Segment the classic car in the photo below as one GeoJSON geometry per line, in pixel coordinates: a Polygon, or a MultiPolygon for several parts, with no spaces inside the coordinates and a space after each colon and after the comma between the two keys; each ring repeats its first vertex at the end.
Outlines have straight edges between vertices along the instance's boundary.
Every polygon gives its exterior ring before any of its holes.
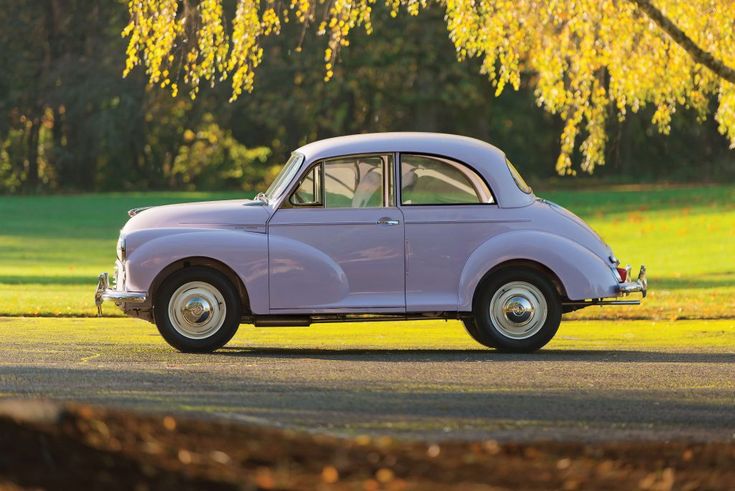
{"type": "Polygon", "coordinates": [[[173,347],[184,352],[210,352],[227,344],[242,322],[262,326],[306,326],[316,322],[460,319],[473,339],[486,346],[509,352],[532,352],[546,345],[556,333],[563,313],[594,305],[639,304],[647,289],[645,266],[633,280],[630,267],[622,267],[607,244],[582,220],[561,206],[537,197],[502,151],[487,143],[467,137],[429,133],[381,133],[340,137],[310,143],[294,151],[271,186],[255,198],[171,205],[132,209],[119,238],[113,283],[105,272],[99,276],[95,300],[100,313],[102,301],[114,301],[126,314],[154,322],[164,339],[173,347]]]}

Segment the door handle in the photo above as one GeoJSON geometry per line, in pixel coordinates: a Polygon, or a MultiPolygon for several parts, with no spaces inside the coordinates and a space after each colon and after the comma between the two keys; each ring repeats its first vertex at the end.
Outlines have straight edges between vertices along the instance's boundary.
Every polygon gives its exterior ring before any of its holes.
{"type": "Polygon", "coordinates": [[[392,219],[388,217],[383,217],[379,219],[378,218],[377,224],[382,225],[399,225],[400,221],[397,219],[392,219]]]}

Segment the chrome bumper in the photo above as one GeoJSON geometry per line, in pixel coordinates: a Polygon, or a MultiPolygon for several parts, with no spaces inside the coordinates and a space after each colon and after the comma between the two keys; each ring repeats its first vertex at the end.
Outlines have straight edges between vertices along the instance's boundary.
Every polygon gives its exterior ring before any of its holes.
{"type": "Polygon", "coordinates": [[[98,316],[102,316],[102,303],[105,301],[112,301],[119,305],[123,303],[142,303],[146,301],[147,297],[146,293],[142,292],[129,292],[109,288],[109,277],[108,273],[101,273],[98,277],[98,282],[95,294],[95,302],[98,312],[98,316]]]}
{"type": "Polygon", "coordinates": [[[644,265],[642,265],[639,272],[638,277],[635,281],[628,281],[624,283],[619,284],[618,288],[620,293],[624,295],[632,293],[641,292],[644,299],[647,293],[647,280],[646,269],[644,265]]]}

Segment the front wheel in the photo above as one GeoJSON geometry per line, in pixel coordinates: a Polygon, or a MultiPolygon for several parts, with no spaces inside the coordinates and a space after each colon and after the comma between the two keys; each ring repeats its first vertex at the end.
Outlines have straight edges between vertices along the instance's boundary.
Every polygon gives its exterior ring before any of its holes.
{"type": "Polygon", "coordinates": [[[154,303],[154,312],[156,324],[160,333],[169,344],[180,351],[204,353],[211,352],[225,345],[235,334],[239,326],[241,311],[241,303],[236,291],[228,279],[217,271],[208,268],[192,267],[178,271],[166,279],[158,291],[154,303]]]}
{"type": "Polygon", "coordinates": [[[561,321],[561,302],[554,286],[545,276],[535,270],[525,269],[510,269],[497,272],[482,285],[475,299],[473,311],[473,338],[487,346],[496,348],[500,351],[526,353],[535,351],[546,345],[555,336],[561,321]]]}

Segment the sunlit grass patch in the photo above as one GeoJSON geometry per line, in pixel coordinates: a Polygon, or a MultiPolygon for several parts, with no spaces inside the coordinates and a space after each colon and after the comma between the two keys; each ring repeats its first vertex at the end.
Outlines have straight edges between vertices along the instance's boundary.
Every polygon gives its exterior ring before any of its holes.
{"type": "MultiPolygon", "coordinates": [[[[431,350],[488,351],[469,337],[459,321],[413,321],[403,322],[316,324],[309,327],[259,328],[243,324],[234,339],[221,351],[236,350],[293,350],[294,354],[309,352],[353,350],[431,350]]],[[[683,321],[629,321],[624,323],[607,321],[582,321],[562,323],[557,335],[542,353],[570,350],[617,351],[643,350],[696,351],[714,351],[732,353],[735,362],[735,320],[687,320],[683,321]]],[[[0,318],[0,338],[12,340],[15,347],[19,343],[43,347],[45,353],[69,344],[94,348],[101,345],[112,346],[124,356],[134,350],[145,350],[154,360],[158,353],[163,355],[172,351],[159,335],[154,325],[139,320],[124,318],[8,318],[0,318]]],[[[189,360],[196,361],[195,355],[189,360]]]]}

